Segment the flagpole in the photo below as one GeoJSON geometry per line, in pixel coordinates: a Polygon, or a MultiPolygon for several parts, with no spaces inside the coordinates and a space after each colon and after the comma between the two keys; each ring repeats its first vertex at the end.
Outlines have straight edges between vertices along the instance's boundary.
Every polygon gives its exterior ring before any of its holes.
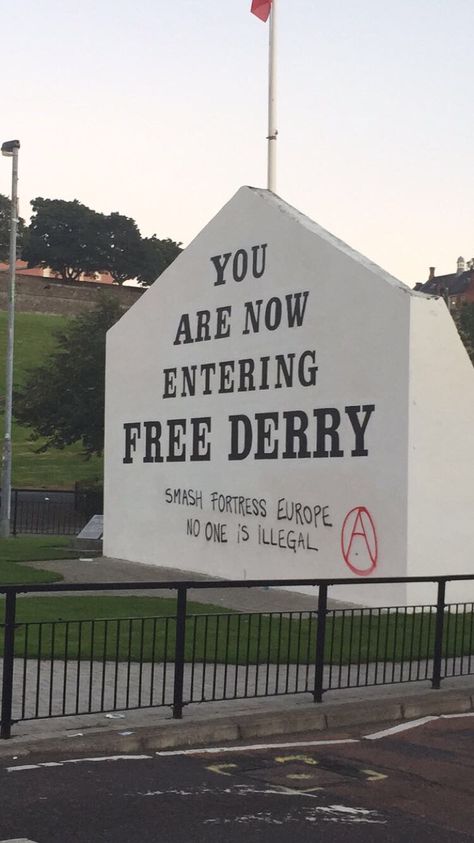
{"type": "Polygon", "coordinates": [[[267,138],[268,146],[267,179],[267,189],[276,193],[276,162],[278,129],[276,123],[277,118],[276,109],[276,20],[278,0],[273,0],[270,15],[269,38],[269,83],[268,106],[268,134],[267,138]]]}

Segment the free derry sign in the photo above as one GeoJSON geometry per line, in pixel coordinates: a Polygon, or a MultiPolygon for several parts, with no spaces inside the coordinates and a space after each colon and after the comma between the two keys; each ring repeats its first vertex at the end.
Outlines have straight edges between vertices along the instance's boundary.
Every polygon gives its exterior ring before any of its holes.
{"type": "MultiPolygon", "coordinates": [[[[388,576],[418,576],[472,572],[474,556],[474,485],[472,475],[474,448],[474,372],[444,302],[409,289],[268,191],[244,187],[224,207],[174,263],[109,332],[107,346],[104,552],[110,556],[229,578],[353,577],[355,584],[333,592],[347,601],[379,604],[432,599],[431,586],[357,586],[359,580],[388,576]]],[[[466,597],[465,583],[460,594],[448,591],[448,598],[466,597]]]]}

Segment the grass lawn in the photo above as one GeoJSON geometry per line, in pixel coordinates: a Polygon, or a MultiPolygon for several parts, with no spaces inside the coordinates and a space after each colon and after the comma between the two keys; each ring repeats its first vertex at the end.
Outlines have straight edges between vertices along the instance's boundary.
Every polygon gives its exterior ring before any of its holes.
{"type": "MultiPolygon", "coordinates": [[[[102,459],[94,458],[87,461],[81,456],[81,448],[77,444],[61,450],[52,448],[43,454],[34,453],[43,441],[30,442],[31,429],[13,423],[13,457],[12,461],[13,479],[13,486],[21,488],[72,488],[75,481],[92,481],[102,476],[102,459]]],[[[54,330],[63,328],[68,322],[66,316],[26,313],[16,313],[15,320],[14,384],[15,388],[23,383],[28,370],[39,364],[55,348],[54,330]]],[[[4,394],[4,381],[5,375],[3,362],[6,345],[7,313],[0,310],[0,395],[4,394]]],[[[3,431],[4,419],[0,411],[0,430],[3,431]]]]}
{"type": "MultiPolygon", "coordinates": [[[[36,596],[18,598],[16,642],[16,655],[22,655],[75,659],[118,659],[174,661],[176,599],[171,591],[169,598],[133,596],[36,596]]],[[[306,612],[289,619],[277,613],[273,615],[243,614],[205,604],[189,603],[186,633],[186,660],[226,662],[226,653],[229,663],[313,663],[315,658],[316,620],[306,612]]],[[[430,657],[433,651],[435,616],[428,613],[367,613],[362,617],[356,612],[348,612],[343,616],[339,610],[327,616],[326,661],[343,664],[378,660],[395,661],[430,657]]],[[[0,582],[4,584],[46,582],[62,579],[56,573],[21,566],[26,561],[64,558],[71,554],[70,539],[62,537],[19,537],[0,540],[0,582]]],[[[450,655],[474,654],[474,614],[446,615],[444,653],[450,655]]]]}
{"type": "MultiPolygon", "coordinates": [[[[85,597],[43,597],[19,598],[16,655],[36,656],[75,659],[94,659],[162,661],[174,659],[176,602],[174,598],[89,596],[85,597]],[[23,624],[29,624],[27,637],[23,624]]],[[[251,615],[224,611],[218,606],[190,603],[186,634],[186,660],[226,662],[233,663],[315,663],[316,618],[294,616],[293,620],[276,615],[251,615]]],[[[326,661],[344,664],[371,661],[395,661],[432,657],[434,637],[434,615],[416,614],[352,616],[351,624],[339,614],[327,618],[326,661]]],[[[474,618],[471,613],[454,619],[452,615],[446,625],[444,653],[450,655],[468,654],[474,652],[474,618]]]]}
{"type": "Polygon", "coordinates": [[[27,537],[0,538],[0,585],[61,581],[62,575],[45,570],[39,570],[22,565],[21,562],[49,560],[69,558],[73,555],[77,555],[77,551],[72,551],[70,537],[51,537],[25,536],[27,537]]]}
{"type": "MultiPolygon", "coordinates": [[[[101,480],[103,469],[101,458],[93,457],[86,461],[82,455],[80,444],[75,444],[62,449],[49,449],[45,452],[40,454],[36,453],[43,440],[31,441],[31,429],[19,425],[14,422],[12,428],[13,453],[12,462],[12,487],[17,488],[48,489],[73,489],[76,481],[93,483],[97,480],[101,480]]],[[[0,413],[0,425],[3,430],[3,415],[0,413]]]]}

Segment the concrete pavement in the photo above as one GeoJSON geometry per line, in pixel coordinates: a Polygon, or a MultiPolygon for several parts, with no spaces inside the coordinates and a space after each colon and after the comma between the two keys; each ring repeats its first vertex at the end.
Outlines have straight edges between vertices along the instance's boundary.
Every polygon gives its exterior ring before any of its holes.
{"type": "MultiPolygon", "coordinates": [[[[141,582],[190,580],[203,581],[211,578],[203,575],[168,567],[160,567],[107,557],[99,557],[92,559],[85,557],[76,559],[35,562],[28,563],[29,566],[53,571],[62,575],[66,583],[141,582]]],[[[210,590],[189,589],[188,594],[189,601],[214,605],[243,612],[298,611],[307,611],[316,609],[318,600],[318,588],[314,586],[314,597],[309,594],[303,594],[275,588],[247,588],[227,589],[223,587],[210,590]]],[[[174,591],[158,590],[151,592],[129,592],[136,595],[143,594],[147,596],[174,597],[174,591]]],[[[341,608],[354,605],[329,599],[328,607],[341,608]]],[[[121,595],[129,594],[124,590],[121,595]]]]}

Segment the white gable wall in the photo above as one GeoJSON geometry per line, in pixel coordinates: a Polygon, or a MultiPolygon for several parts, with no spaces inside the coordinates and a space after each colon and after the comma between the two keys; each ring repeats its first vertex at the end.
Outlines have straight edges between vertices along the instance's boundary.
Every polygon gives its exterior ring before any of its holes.
{"type": "MultiPolygon", "coordinates": [[[[408,555],[408,466],[409,358],[415,328],[414,301],[422,314],[428,302],[268,192],[243,187],[108,335],[107,352],[105,508],[104,550],[107,555],[230,578],[343,577],[352,576],[340,545],[346,515],[359,506],[369,511],[377,535],[377,557],[372,576],[406,576],[408,559],[413,576],[422,555],[412,528],[408,555]],[[295,354],[297,359],[304,350],[315,350],[317,370],[316,386],[260,389],[252,391],[164,398],[164,369],[214,362],[295,354]],[[211,418],[211,460],[205,461],[143,463],[143,438],[138,441],[132,464],[124,464],[124,424],[173,419],[211,418]],[[337,408],[341,415],[339,433],[343,457],[284,459],[284,412],[299,411],[307,413],[309,450],[315,450],[314,409],[337,408]],[[230,416],[245,414],[255,423],[255,413],[278,413],[278,432],[271,428],[272,443],[278,439],[279,459],[255,460],[254,448],[246,459],[230,461],[230,416]],[[309,291],[303,324],[243,334],[245,303],[296,294],[309,291]],[[277,518],[279,499],[325,509],[327,523],[302,529],[311,548],[293,550],[261,542],[260,527],[267,532],[296,527],[277,518]],[[232,308],[230,337],[175,345],[180,316],[227,306],[232,308]],[[265,274],[235,282],[227,271],[225,284],[217,285],[211,257],[260,244],[267,244],[265,274]],[[213,512],[210,499],[214,492],[265,500],[265,516],[213,512]],[[345,407],[375,405],[364,435],[368,455],[353,457],[354,435],[345,407]],[[202,496],[202,508],[167,503],[167,489],[197,490],[202,496]],[[203,534],[206,523],[224,525],[226,542],[207,541],[203,534]],[[197,538],[186,533],[189,517],[199,520],[201,531],[197,538]],[[249,540],[241,538],[246,527],[249,540]]],[[[405,602],[406,588],[354,587],[332,592],[343,599],[375,605],[405,602]]],[[[367,542],[356,536],[349,557],[361,570],[367,569],[367,542]]],[[[425,468],[421,462],[410,474],[410,501],[414,500],[425,468]]],[[[417,439],[425,421],[410,414],[411,442],[417,439]]],[[[416,349],[411,365],[415,382],[424,381],[416,349]]],[[[419,318],[428,346],[433,327],[419,318]]],[[[437,318],[447,332],[448,313],[437,318]]]]}

